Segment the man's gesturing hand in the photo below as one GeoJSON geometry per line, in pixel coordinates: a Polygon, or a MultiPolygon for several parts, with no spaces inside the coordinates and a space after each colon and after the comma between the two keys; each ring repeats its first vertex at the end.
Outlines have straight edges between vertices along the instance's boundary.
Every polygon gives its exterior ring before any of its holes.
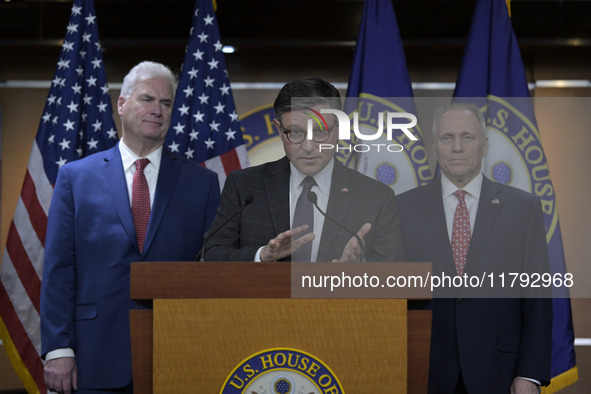
{"type": "Polygon", "coordinates": [[[313,233],[308,233],[300,237],[298,237],[308,229],[308,225],[304,225],[279,234],[278,236],[270,240],[268,244],[261,250],[260,256],[261,262],[273,262],[290,255],[301,246],[313,240],[315,236],[313,233]]]}

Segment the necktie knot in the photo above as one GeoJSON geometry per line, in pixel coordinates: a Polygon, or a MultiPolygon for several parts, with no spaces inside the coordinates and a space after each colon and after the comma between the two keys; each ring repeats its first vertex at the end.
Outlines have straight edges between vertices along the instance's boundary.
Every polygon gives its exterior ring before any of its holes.
{"type": "Polygon", "coordinates": [[[135,165],[136,163],[136,171],[138,171],[138,169],[143,172],[148,163],[150,163],[149,159],[145,158],[141,159],[136,160],[135,165]]]}
{"type": "Polygon", "coordinates": [[[466,194],[467,192],[463,190],[457,190],[457,191],[453,193],[457,198],[460,201],[458,202],[463,202],[466,194]]]}
{"type": "Polygon", "coordinates": [[[316,182],[314,178],[310,176],[308,176],[303,180],[302,184],[304,192],[306,190],[310,191],[312,187],[316,185],[316,182]]]}

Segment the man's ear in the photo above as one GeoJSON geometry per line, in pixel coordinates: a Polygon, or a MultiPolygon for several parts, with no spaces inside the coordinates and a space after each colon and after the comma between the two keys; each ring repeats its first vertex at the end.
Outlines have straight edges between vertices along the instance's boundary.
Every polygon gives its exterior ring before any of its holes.
{"type": "Polygon", "coordinates": [[[280,137],[283,134],[281,128],[279,120],[275,118],[276,119],[273,119],[272,123],[279,135],[280,137]]]}
{"type": "Polygon", "coordinates": [[[122,116],[123,106],[125,104],[126,100],[123,96],[119,96],[117,103],[117,111],[120,116],[122,116]]]}

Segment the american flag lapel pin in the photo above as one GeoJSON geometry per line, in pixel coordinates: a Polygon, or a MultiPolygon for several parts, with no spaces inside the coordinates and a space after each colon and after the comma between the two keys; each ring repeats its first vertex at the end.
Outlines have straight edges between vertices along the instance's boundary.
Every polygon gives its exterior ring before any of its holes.
{"type": "Polygon", "coordinates": [[[341,187],[341,192],[349,192],[349,189],[346,187],[342,188],[341,187]]]}
{"type": "Polygon", "coordinates": [[[500,200],[497,198],[496,198],[492,200],[491,203],[496,205],[500,204],[500,200]]]}

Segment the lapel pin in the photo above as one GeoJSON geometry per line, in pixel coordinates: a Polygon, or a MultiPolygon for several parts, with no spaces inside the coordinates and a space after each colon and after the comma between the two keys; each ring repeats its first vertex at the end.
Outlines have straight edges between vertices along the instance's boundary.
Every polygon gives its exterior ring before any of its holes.
{"type": "Polygon", "coordinates": [[[346,187],[342,188],[341,187],[341,192],[347,192],[350,190],[346,187]]]}
{"type": "Polygon", "coordinates": [[[494,204],[498,204],[496,205],[500,204],[500,200],[496,198],[492,200],[491,203],[494,204]]]}

